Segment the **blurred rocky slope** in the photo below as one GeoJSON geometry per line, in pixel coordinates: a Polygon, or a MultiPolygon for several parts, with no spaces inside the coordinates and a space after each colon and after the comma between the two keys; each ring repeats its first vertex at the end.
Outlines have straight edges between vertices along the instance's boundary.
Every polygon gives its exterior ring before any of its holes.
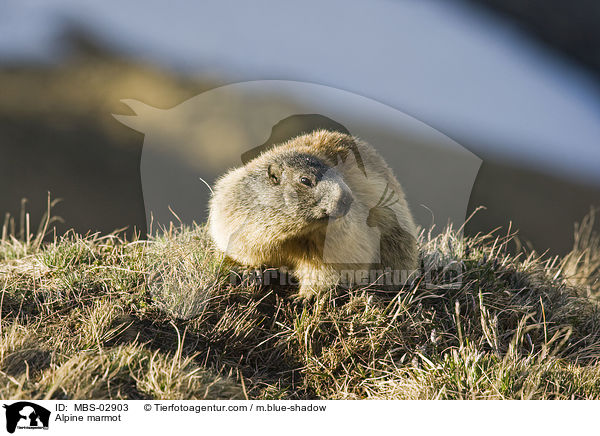
{"type": "MultiPolygon", "coordinates": [[[[215,81],[205,81],[178,76],[145,64],[131,62],[105,50],[86,38],[76,37],[70,42],[72,49],[68,57],[56,65],[17,65],[0,67],[0,147],[2,158],[0,162],[0,211],[18,215],[21,198],[28,197],[33,221],[39,219],[45,209],[47,190],[55,197],[65,200],[56,208],[56,214],[64,218],[65,223],[58,226],[59,233],[73,227],[78,232],[96,231],[107,232],[126,227],[143,235],[147,232],[139,168],[143,135],[121,124],[112,117],[113,113],[132,113],[120,100],[124,98],[138,99],[158,108],[168,108],[220,84],[215,81]]],[[[584,185],[509,163],[495,162],[481,155],[484,161],[470,199],[469,210],[485,205],[488,209],[478,213],[466,228],[466,233],[488,232],[499,225],[506,229],[511,220],[524,241],[530,241],[537,250],[561,253],[569,251],[572,245],[573,223],[579,220],[588,212],[591,205],[600,205],[600,188],[584,185]]]]}
{"type": "Polygon", "coordinates": [[[129,62],[106,51],[85,38],[71,41],[71,53],[65,61],[55,65],[16,65],[0,67],[0,149],[2,156],[0,160],[0,210],[18,216],[21,198],[28,198],[33,221],[40,218],[45,208],[47,190],[55,198],[62,198],[62,202],[55,210],[66,222],[58,227],[59,233],[72,227],[79,232],[94,231],[109,232],[122,227],[134,228],[145,234],[145,218],[139,172],[139,164],[144,136],[122,125],[112,117],[111,113],[127,113],[131,111],[119,101],[124,97],[137,98],[157,107],[170,107],[208,88],[206,84],[173,76],[150,66],[129,62]]]}
{"type": "Polygon", "coordinates": [[[472,3],[484,6],[503,16],[526,32],[544,43],[553,50],[557,50],[584,66],[598,77],[600,77],[600,28],[598,24],[600,20],[600,3],[596,0],[579,0],[568,2],[557,0],[468,0],[472,3]]]}

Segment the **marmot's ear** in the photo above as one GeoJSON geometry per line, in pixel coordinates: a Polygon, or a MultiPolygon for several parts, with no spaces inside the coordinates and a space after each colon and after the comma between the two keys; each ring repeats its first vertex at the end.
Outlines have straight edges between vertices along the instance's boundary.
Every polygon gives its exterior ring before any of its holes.
{"type": "Polygon", "coordinates": [[[267,170],[267,174],[270,179],[274,184],[278,184],[280,183],[281,175],[281,168],[278,164],[274,163],[269,165],[267,170]]]}

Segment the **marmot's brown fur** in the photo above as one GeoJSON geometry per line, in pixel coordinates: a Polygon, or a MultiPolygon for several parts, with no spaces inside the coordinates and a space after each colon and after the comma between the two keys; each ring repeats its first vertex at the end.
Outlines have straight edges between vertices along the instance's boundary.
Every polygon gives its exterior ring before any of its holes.
{"type": "Polygon", "coordinates": [[[299,297],[307,297],[341,283],[344,275],[351,271],[381,270],[387,268],[397,271],[413,271],[417,265],[416,228],[401,187],[391,170],[373,147],[351,136],[336,132],[321,130],[294,138],[263,153],[243,166],[229,171],[216,182],[210,203],[209,224],[210,235],[218,248],[240,264],[256,267],[265,266],[290,268],[300,282],[299,297]]]}

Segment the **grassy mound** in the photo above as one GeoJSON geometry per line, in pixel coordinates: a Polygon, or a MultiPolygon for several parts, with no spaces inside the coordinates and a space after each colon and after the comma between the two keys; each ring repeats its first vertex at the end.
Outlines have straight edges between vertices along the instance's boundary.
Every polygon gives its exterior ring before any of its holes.
{"type": "Polygon", "coordinates": [[[514,235],[491,235],[462,239],[451,228],[435,238],[424,233],[420,240],[423,270],[419,279],[396,294],[365,288],[349,292],[333,291],[306,306],[296,305],[287,296],[290,290],[267,287],[245,279],[232,281],[236,269],[212,249],[204,228],[171,228],[155,239],[126,241],[119,234],[82,236],[70,233],[45,245],[26,230],[17,239],[5,225],[0,248],[1,326],[0,337],[0,394],[3,398],[102,399],[269,399],[409,399],[600,398],[600,314],[597,297],[600,290],[600,242],[592,232],[593,214],[578,228],[574,251],[566,257],[546,259],[534,253],[510,254],[514,235]]]}

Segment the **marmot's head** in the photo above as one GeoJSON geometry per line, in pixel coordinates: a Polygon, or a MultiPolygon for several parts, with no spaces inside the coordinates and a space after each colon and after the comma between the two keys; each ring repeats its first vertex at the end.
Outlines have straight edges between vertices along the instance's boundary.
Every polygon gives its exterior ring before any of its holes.
{"type": "Polygon", "coordinates": [[[257,164],[251,173],[251,182],[255,188],[260,206],[276,208],[278,212],[287,216],[295,223],[295,227],[322,223],[326,224],[330,218],[334,219],[344,216],[349,210],[353,200],[352,192],[343,179],[342,175],[337,170],[311,154],[295,152],[284,152],[277,154],[270,154],[268,159],[257,158],[257,164]]]}

